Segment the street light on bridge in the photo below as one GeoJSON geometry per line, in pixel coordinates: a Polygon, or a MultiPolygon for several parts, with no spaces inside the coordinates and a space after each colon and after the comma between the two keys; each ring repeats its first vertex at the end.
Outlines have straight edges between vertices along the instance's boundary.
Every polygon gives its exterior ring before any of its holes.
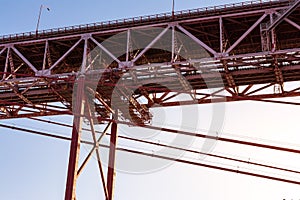
{"type": "Polygon", "coordinates": [[[36,33],[36,37],[38,35],[38,31],[40,20],[41,15],[42,11],[42,9],[45,7],[49,12],[50,10],[51,9],[47,6],[43,5],[41,5],[39,10],[38,21],[37,19],[36,33]]]}
{"type": "Polygon", "coordinates": [[[174,19],[174,12],[175,0],[173,0],[172,3],[172,19],[174,19]]]}

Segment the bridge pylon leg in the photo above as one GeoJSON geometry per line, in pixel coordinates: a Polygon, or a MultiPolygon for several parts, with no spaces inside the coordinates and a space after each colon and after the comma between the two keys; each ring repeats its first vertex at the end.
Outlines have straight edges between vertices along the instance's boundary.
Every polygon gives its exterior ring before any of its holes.
{"type": "Polygon", "coordinates": [[[77,80],[77,85],[75,98],[73,110],[74,117],[73,120],[72,135],[70,147],[68,170],[66,186],[65,195],[65,200],[75,200],[76,198],[76,187],[78,167],[78,162],[80,150],[80,144],[82,128],[82,123],[84,111],[84,80],[84,76],[80,76],[77,80]]]}
{"type": "Polygon", "coordinates": [[[107,182],[108,196],[109,200],[113,200],[114,196],[115,175],[115,161],[116,157],[117,133],[117,123],[115,122],[113,122],[111,126],[110,146],[109,149],[109,159],[107,175],[107,182]]]}

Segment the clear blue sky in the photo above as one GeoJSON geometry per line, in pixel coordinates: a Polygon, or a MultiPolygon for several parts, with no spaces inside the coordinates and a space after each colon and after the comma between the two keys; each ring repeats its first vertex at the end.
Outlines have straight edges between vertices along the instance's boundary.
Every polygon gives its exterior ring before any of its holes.
{"type": "MultiPolygon", "coordinates": [[[[240,199],[246,200],[261,199],[265,200],[300,199],[300,186],[270,181],[262,179],[180,164],[173,164],[172,166],[154,173],[138,175],[122,173],[117,173],[117,181],[115,193],[115,200],[151,200],[156,199],[161,200],[170,199],[174,200],[191,199],[225,200],[240,199]]],[[[0,200],[50,200],[63,199],[64,194],[69,148],[68,142],[30,135],[7,129],[0,129],[0,200]]],[[[130,0],[125,1],[117,0],[104,1],[98,0],[66,0],[62,1],[56,0],[49,1],[35,0],[1,0],[0,13],[1,17],[0,26],[0,35],[12,33],[18,33],[35,30],[40,4],[47,5],[52,11],[43,10],[40,23],[40,29],[47,29],[79,24],[89,23],[129,17],[167,12],[171,10],[171,0],[150,0],[146,1],[130,0]]],[[[252,102],[239,102],[226,104],[226,116],[223,130],[225,134],[238,134],[237,138],[256,137],[261,139],[276,140],[278,144],[294,143],[299,144],[300,140],[298,123],[300,108],[292,106],[252,102]]],[[[297,168],[300,162],[299,156],[294,156],[249,148],[244,148],[241,152],[238,146],[218,143],[214,152],[223,152],[225,148],[228,154],[238,155],[244,158],[255,158],[259,160],[266,160],[297,168]]],[[[99,199],[102,194],[96,163],[94,159],[88,165],[85,171],[79,179],[77,196],[79,200],[88,200],[99,199]]],[[[217,0],[213,1],[203,0],[176,0],[175,10],[189,9],[235,2],[242,2],[239,0],[217,0]]],[[[48,131],[68,136],[71,130],[26,120],[11,120],[0,123],[15,124],[26,127],[33,127],[38,130],[48,131]]],[[[53,117],[50,119],[71,123],[71,117],[53,117]]],[[[203,106],[198,109],[203,113],[210,109],[209,106],[203,106]]],[[[82,152],[86,153],[88,146],[82,146],[82,152]]],[[[205,121],[205,117],[199,115],[199,119],[205,121]]],[[[299,145],[295,148],[300,149],[299,145]]]]}

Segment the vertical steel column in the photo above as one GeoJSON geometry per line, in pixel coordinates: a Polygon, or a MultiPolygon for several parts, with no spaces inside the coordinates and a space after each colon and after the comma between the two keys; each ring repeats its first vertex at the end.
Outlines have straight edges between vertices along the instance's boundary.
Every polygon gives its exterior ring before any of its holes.
{"type": "Polygon", "coordinates": [[[172,45],[171,49],[172,47],[171,52],[171,63],[175,62],[174,61],[175,55],[175,26],[172,26],[172,36],[171,41],[172,39],[171,43],[172,45]]]}
{"type": "MultiPolygon", "coordinates": [[[[273,53],[276,49],[276,40],[275,29],[272,29],[271,32],[271,50],[273,53]]],[[[270,13],[270,19],[271,25],[274,21],[274,14],[272,13],[270,13]]]]}
{"type": "Polygon", "coordinates": [[[82,126],[82,119],[84,112],[84,82],[85,78],[84,75],[80,75],[77,80],[76,97],[75,97],[73,113],[74,115],[71,141],[69,158],[68,173],[65,194],[65,200],[75,200],[76,192],[75,194],[76,188],[77,175],[78,165],[78,161],[80,150],[80,145],[82,126]]]}
{"type": "Polygon", "coordinates": [[[42,68],[42,73],[43,75],[46,66],[46,62],[47,56],[48,47],[49,43],[47,39],[46,41],[45,44],[44,54],[42,68]]]}
{"type": "Polygon", "coordinates": [[[219,32],[220,42],[219,40],[220,44],[220,53],[223,53],[223,44],[224,46],[223,39],[224,41],[223,34],[223,21],[222,17],[219,17],[219,32]]]}
{"type": "MultiPolygon", "coordinates": [[[[113,200],[114,189],[115,177],[115,161],[116,153],[117,135],[117,123],[115,122],[113,122],[111,126],[110,146],[109,157],[108,169],[107,176],[107,187],[109,200],[113,200]]],[[[117,116],[117,115],[118,114],[114,115],[117,116]]]]}
{"type": "Polygon", "coordinates": [[[127,64],[129,60],[130,48],[131,50],[130,45],[130,36],[131,38],[130,33],[130,29],[128,29],[127,32],[127,39],[126,54],[126,64],[129,65],[127,64]]]}

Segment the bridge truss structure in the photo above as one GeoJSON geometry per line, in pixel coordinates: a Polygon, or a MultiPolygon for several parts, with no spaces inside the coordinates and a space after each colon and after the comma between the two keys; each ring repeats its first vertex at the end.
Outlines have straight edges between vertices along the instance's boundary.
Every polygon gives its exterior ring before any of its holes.
{"type": "MultiPolygon", "coordinates": [[[[24,118],[67,126],[59,123],[45,120],[42,116],[63,115],[74,115],[71,138],[11,126],[0,123],[0,127],[9,128],[70,141],[70,151],[65,199],[70,200],[76,199],[76,180],[95,151],[96,151],[104,194],[107,200],[113,200],[116,151],[122,151],[176,161],[236,173],[235,169],[192,162],[125,148],[117,148],[117,124],[123,124],[202,138],[209,137],[204,134],[195,133],[150,125],[152,117],[150,110],[153,105],[168,107],[239,101],[256,101],[296,105],[300,103],[282,100],[283,98],[300,96],[300,16],[299,1],[277,0],[260,0],[177,12],[138,17],[41,31],[10,35],[0,37],[0,119],[24,118]],[[190,51],[188,56],[179,55],[188,45],[182,42],[179,35],[183,35],[193,42],[191,49],[202,48],[210,59],[198,59],[199,51],[190,51]],[[80,143],[85,143],[93,146],[92,150],[79,168],[78,160],[80,149],[80,143]],[[106,179],[98,150],[100,148],[109,148],[109,160],[106,179]],[[93,142],[82,140],[81,135],[83,119],[88,122],[93,138],[93,142]],[[104,55],[101,61],[101,67],[97,67],[92,55],[95,48],[104,55]],[[140,44],[132,39],[134,34],[139,34],[145,44],[144,48],[139,48],[140,44]],[[100,145],[101,137],[108,137],[111,145],[100,145]],[[192,98],[180,100],[175,98],[182,94],[188,94],[192,98]],[[100,135],[94,128],[97,124],[101,124],[103,130],[100,135]],[[116,35],[118,40],[111,41],[109,48],[105,42],[116,35]],[[165,50],[151,48],[157,44],[165,50]],[[287,83],[292,83],[292,88],[284,87],[287,83]],[[219,88],[212,92],[211,88],[219,88]],[[110,127],[110,134],[106,133],[110,127]],[[196,63],[202,67],[196,67],[196,63]]],[[[294,153],[299,153],[299,150],[214,136],[209,139],[294,153]]],[[[298,181],[243,171],[238,173],[300,185],[298,181]]],[[[289,170],[257,163],[252,164],[280,170],[289,170]]],[[[244,161],[233,158],[218,157],[222,159],[230,159],[240,162],[244,161]]],[[[152,144],[148,141],[140,141],[136,139],[136,142],[152,144]]],[[[180,148],[166,145],[167,148],[180,148]]],[[[219,156],[212,154],[205,154],[209,156],[219,156]]]]}

